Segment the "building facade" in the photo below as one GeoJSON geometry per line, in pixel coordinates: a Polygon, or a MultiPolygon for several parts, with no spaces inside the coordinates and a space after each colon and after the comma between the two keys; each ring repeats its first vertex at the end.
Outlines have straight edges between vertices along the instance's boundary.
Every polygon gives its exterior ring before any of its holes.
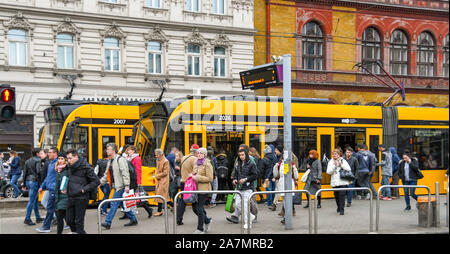
{"type": "MultiPolygon", "coordinates": [[[[382,103],[395,91],[384,85],[371,75],[354,66],[363,62],[369,70],[388,82],[392,86],[396,86],[383,74],[382,68],[392,75],[398,82],[404,82],[406,89],[406,101],[402,101],[400,96],[395,97],[390,105],[400,105],[448,107],[449,103],[449,2],[438,0],[423,1],[417,0],[360,0],[356,1],[304,0],[287,1],[277,0],[255,0],[255,27],[258,31],[255,35],[255,65],[271,62],[271,55],[280,55],[288,53],[292,55],[292,71],[293,96],[302,97],[329,98],[332,102],[340,104],[349,103],[359,103],[363,104],[382,103]],[[381,63],[381,67],[375,63],[381,63]]],[[[260,94],[282,96],[282,87],[256,91],[260,94]]]]}
{"type": "MultiPolygon", "coordinates": [[[[16,87],[16,104],[17,114],[32,116],[34,142],[31,146],[38,144],[39,129],[44,125],[43,110],[50,105],[50,100],[67,97],[79,100],[108,98],[150,100],[158,98],[164,85],[166,89],[163,100],[194,93],[201,89],[201,95],[233,95],[242,93],[239,72],[247,69],[253,66],[253,40],[254,36],[253,15],[253,1],[249,0],[0,0],[0,82],[16,87]],[[70,97],[71,83],[76,84],[70,97]]],[[[5,130],[0,133],[1,144],[5,145],[6,136],[13,137],[5,130]]]]}

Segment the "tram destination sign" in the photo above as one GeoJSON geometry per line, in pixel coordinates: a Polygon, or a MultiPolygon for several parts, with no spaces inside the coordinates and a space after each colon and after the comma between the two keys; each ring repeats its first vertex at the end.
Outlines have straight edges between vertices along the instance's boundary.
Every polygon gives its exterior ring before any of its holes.
{"type": "Polygon", "coordinates": [[[267,65],[256,66],[256,67],[246,71],[240,72],[241,85],[243,90],[251,89],[252,90],[270,87],[280,85],[282,82],[282,65],[272,64],[265,64],[267,65]]]}

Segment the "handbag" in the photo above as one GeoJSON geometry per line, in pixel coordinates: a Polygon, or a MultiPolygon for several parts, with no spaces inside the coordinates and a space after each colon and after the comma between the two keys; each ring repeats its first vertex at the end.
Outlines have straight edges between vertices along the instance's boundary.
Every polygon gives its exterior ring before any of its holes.
{"type": "MultiPolygon", "coordinates": [[[[184,191],[197,191],[197,186],[195,180],[194,180],[191,175],[185,182],[184,189],[184,191]]],[[[183,201],[186,203],[195,203],[199,200],[198,199],[197,193],[185,193],[187,194],[183,194],[183,201]]]]}
{"type": "Polygon", "coordinates": [[[227,199],[225,207],[225,211],[232,213],[234,212],[234,201],[235,193],[232,193],[227,195],[227,199]]]}
{"type": "Polygon", "coordinates": [[[424,175],[422,174],[420,169],[417,169],[417,173],[418,179],[420,179],[424,178],[424,175]]]}
{"type": "Polygon", "coordinates": [[[47,190],[45,190],[42,196],[41,203],[41,205],[45,208],[47,208],[47,206],[49,198],[50,192],[47,190]]]}
{"type": "MultiPolygon", "coordinates": [[[[127,212],[131,211],[131,209],[135,209],[137,204],[136,200],[125,200],[127,201],[123,201],[123,207],[122,211],[127,212]]],[[[124,198],[126,198],[135,197],[134,190],[132,189],[130,189],[128,193],[124,192],[122,196],[124,198]]]]}
{"type": "Polygon", "coordinates": [[[351,171],[347,171],[342,169],[340,171],[340,178],[344,180],[350,181],[354,181],[356,179],[352,172],[351,171]]]}
{"type": "Polygon", "coordinates": [[[306,182],[311,170],[309,168],[302,177],[301,180],[301,182],[306,183],[306,182]]]}

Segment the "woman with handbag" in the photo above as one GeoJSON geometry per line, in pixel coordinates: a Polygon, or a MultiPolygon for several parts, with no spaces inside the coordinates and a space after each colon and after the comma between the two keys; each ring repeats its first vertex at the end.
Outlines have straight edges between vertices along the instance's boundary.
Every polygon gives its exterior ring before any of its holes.
{"type": "MultiPolygon", "coordinates": [[[[347,188],[351,181],[341,178],[342,172],[340,171],[347,171],[351,173],[351,169],[349,165],[346,160],[341,157],[341,149],[333,149],[333,157],[328,163],[327,170],[327,174],[331,175],[331,187],[338,189],[341,188],[347,188]]],[[[346,196],[346,191],[334,191],[334,194],[337,206],[337,211],[340,215],[344,215],[345,200],[346,196]]]]}
{"type": "MultiPolygon", "coordinates": [[[[307,178],[305,179],[302,178],[302,182],[304,179],[306,184],[305,183],[304,190],[310,191],[311,195],[312,195],[316,196],[318,202],[317,204],[317,208],[321,208],[321,197],[320,193],[317,197],[316,195],[317,191],[321,189],[322,171],[322,166],[320,161],[318,158],[318,152],[313,149],[309,151],[308,161],[307,159],[306,164],[306,168],[308,173],[304,173],[307,174],[307,178]]],[[[307,204],[304,208],[308,208],[309,206],[309,200],[307,204]]]]}
{"type": "MultiPolygon", "coordinates": [[[[207,157],[208,154],[207,149],[202,147],[198,151],[197,155],[197,159],[192,176],[192,177],[197,183],[198,188],[196,189],[199,191],[211,191],[211,184],[213,181],[213,168],[212,163],[207,157]]],[[[209,230],[212,219],[208,217],[204,208],[205,201],[208,194],[198,194],[197,202],[193,204],[193,209],[194,213],[198,216],[198,222],[197,229],[193,234],[203,234],[209,230]]]]}

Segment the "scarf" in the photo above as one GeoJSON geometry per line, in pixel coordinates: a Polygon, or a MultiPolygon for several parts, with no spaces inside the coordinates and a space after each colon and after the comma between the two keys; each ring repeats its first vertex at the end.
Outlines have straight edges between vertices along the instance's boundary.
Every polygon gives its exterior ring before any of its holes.
{"type": "Polygon", "coordinates": [[[199,166],[203,164],[206,158],[206,157],[202,159],[198,159],[197,162],[197,166],[199,166]]]}
{"type": "Polygon", "coordinates": [[[61,164],[57,165],[57,172],[60,173],[61,173],[61,171],[68,165],[66,164],[61,164]]]}

